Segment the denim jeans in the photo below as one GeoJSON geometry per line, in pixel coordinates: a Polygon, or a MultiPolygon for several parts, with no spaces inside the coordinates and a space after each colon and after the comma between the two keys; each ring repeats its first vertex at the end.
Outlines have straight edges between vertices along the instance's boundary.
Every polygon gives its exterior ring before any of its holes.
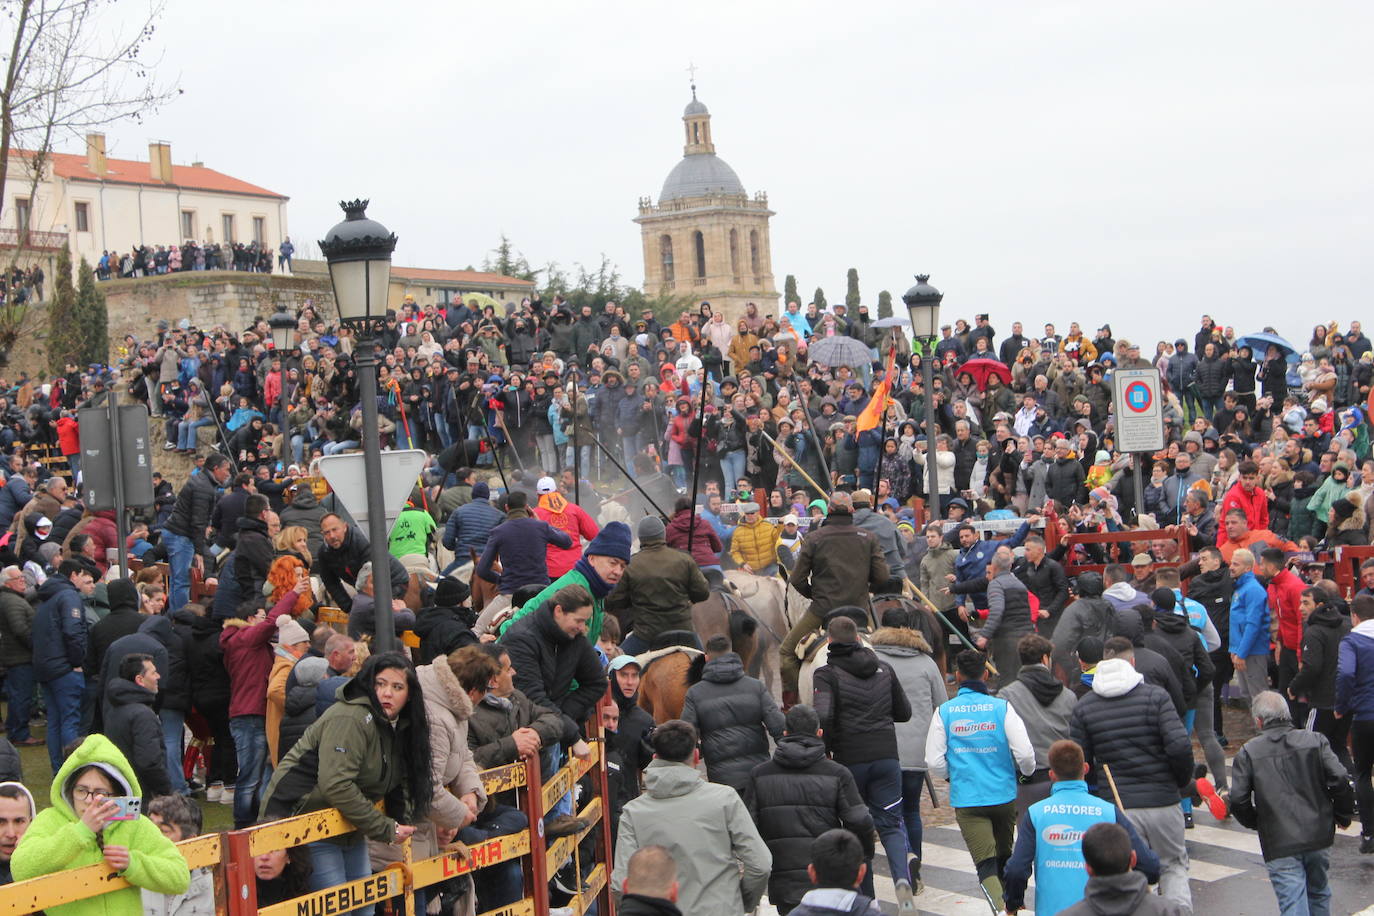
{"type": "Polygon", "coordinates": [[[727,495],[734,490],[739,479],[745,476],[746,464],[746,454],[744,450],[735,450],[726,453],[720,457],[720,461],[724,483],[724,490],[727,495]]]}
{"type": "Polygon", "coordinates": [[[85,681],[82,673],[73,671],[54,680],[42,683],[42,691],[46,707],[47,721],[47,744],[54,777],[59,770],[64,759],[63,748],[77,739],[79,735],[81,704],[85,681]]]}
{"type": "Polygon", "coordinates": [[[1266,867],[1279,905],[1281,916],[1330,916],[1331,893],[1327,878],[1329,862],[1329,850],[1323,849],[1265,861],[1266,867]]]}
{"type": "Polygon", "coordinates": [[[352,440],[344,440],[327,443],[322,450],[325,455],[330,456],[354,449],[358,448],[359,443],[352,440]]]}
{"type": "MultiPolygon", "coordinates": [[[[265,789],[270,773],[265,728],[265,715],[243,715],[230,718],[229,726],[234,739],[238,765],[238,771],[233,803],[234,827],[239,830],[250,825],[256,821],[260,791],[265,789]]],[[[315,868],[318,875],[320,867],[316,859],[315,868]]],[[[340,882],[327,882],[323,886],[340,882]]],[[[366,855],[364,842],[364,860],[366,855]]]]}
{"type": "Polygon", "coordinates": [[[920,860],[923,842],[923,826],[920,813],[921,800],[926,774],[925,770],[902,770],[902,816],[905,825],[909,852],[920,860]]]}
{"type": "Polygon", "coordinates": [[[454,443],[448,422],[441,412],[436,411],[433,415],[433,422],[435,433],[439,441],[441,451],[448,448],[454,443]]]}
{"type": "Polygon", "coordinates": [[[30,717],[33,706],[35,683],[34,669],[31,664],[11,666],[6,672],[5,689],[7,705],[6,727],[8,739],[12,742],[26,741],[30,738],[30,717]]]}
{"type": "Polygon", "coordinates": [[[183,742],[185,722],[185,711],[164,708],[159,711],[159,717],[161,721],[168,773],[173,793],[184,794],[187,787],[183,763],[183,742]]]}
{"type": "Polygon", "coordinates": [[[872,816],[888,859],[890,872],[894,880],[902,880],[907,874],[908,839],[903,818],[903,778],[899,761],[893,757],[869,762],[846,764],[872,816]]]}
{"type": "Polygon", "coordinates": [[[197,439],[196,430],[201,427],[211,425],[214,421],[208,417],[195,420],[183,420],[178,425],[178,438],[176,444],[179,449],[186,450],[194,450],[197,446],[197,439]]]}
{"type": "MultiPolygon", "coordinates": [[[[366,837],[357,831],[335,841],[324,840],[306,844],[310,850],[313,869],[310,879],[310,890],[317,891],[369,876],[372,872],[366,837]]],[[[355,916],[372,916],[375,906],[370,905],[350,911],[355,916]]]]}
{"type": "MultiPolygon", "coordinates": [[[[522,870],[518,859],[485,868],[473,873],[477,902],[477,912],[484,912],[500,908],[515,902],[524,896],[522,870]]],[[[528,820],[524,813],[513,807],[497,804],[489,815],[485,810],[478,821],[460,831],[458,838],[471,847],[495,837],[516,833],[528,827],[528,820]]]]}
{"type": "Polygon", "coordinates": [[[189,602],[190,588],[190,572],[195,556],[195,546],[189,538],[164,530],[163,535],[163,542],[167,551],[170,568],[168,606],[170,613],[179,610],[189,602]]]}

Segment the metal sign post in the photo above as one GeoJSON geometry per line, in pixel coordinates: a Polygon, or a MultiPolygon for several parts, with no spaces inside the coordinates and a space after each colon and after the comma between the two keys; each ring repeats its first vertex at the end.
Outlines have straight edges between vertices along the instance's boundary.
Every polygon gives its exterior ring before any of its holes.
{"type": "Polygon", "coordinates": [[[121,571],[127,576],[127,508],[153,506],[152,457],[149,441],[149,414],[143,405],[117,406],[115,392],[110,391],[103,407],[82,408],[77,415],[82,449],[82,497],[87,509],[92,511],[113,510],[116,516],[118,561],[121,571]]]}
{"type": "Polygon", "coordinates": [[[1142,453],[1152,453],[1164,448],[1163,401],[1158,369],[1151,368],[1119,369],[1113,373],[1113,401],[1117,451],[1133,455],[1133,487],[1137,519],[1143,512],[1143,466],[1142,453]]]}

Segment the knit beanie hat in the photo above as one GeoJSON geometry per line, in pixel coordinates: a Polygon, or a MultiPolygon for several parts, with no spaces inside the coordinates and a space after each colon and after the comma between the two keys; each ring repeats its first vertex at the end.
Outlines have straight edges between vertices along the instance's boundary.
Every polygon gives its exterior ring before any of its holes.
{"type": "Polygon", "coordinates": [[[439,607],[455,607],[467,600],[471,593],[470,587],[459,579],[448,577],[444,577],[439,579],[434,592],[434,604],[439,607]]]}
{"type": "Polygon", "coordinates": [[[1331,505],[1331,510],[1334,514],[1339,522],[1345,521],[1352,517],[1356,509],[1355,504],[1350,500],[1346,498],[1335,500],[1331,505]]]}
{"type": "Polygon", "coordinates": [[[615,521],[606,525],[588,545],[584,552],[584,556],[599,555],[619,558],[628,563],[630,559],[632,538],[628,525],[623,522],[615,521]]]}
{"type": "Polygon", "coordinates": [[[284,615],[276,619],[276,623],[278,631],[278,645],[285,646],[309,642],[309,636],[304,628],[293,618],[288,615],[284,615]]]}
{"type": "Polygon", "coordinates": [[[313,656],[305,656],[294,666],[293,670],[297,683],[306,687],[314,687],[324,680],[328,670],[328,663],[325,658],[313,656]]]}
{"type": "Polygon", "coordinates": [[[488,499],[490,496],[490,491],[488,483],[484,481],[479,481],[472,486],[472,497],[474,500],[481,499],[488,499]]]}
{"type": "Polygon", "coordinates": [[[651,515],[642,517],[637,524],[637,534],[640,541],[664,538],[666,529],[661,519],[656,516],[651,515]]]}

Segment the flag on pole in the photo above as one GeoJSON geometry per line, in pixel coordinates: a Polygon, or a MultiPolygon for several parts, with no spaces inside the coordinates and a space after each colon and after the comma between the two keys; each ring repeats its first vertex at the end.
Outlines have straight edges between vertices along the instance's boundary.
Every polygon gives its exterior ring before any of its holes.
{"type": "Polygon", "coordinates": [[[883,418],[888,407],[893,401],[890,395],[895,361],[895,347],[890,345],[883,378],[875,388],[872,398],[856,420],[856,431],[860,432],[877,427],[883,422],[883,418]]]}

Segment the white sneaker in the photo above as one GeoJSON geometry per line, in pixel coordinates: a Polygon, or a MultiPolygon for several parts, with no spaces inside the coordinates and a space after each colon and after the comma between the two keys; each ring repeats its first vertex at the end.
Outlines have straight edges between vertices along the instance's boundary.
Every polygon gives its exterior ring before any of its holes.
{"type": "Polygon", "coordinates": [[[222,801],[224,787],[220,782],[207,787],[205,799],[207,803],[222,801]]]}
{"type": "Polygon", "coordinates": [[[916,914],[917,910],[915,905],[913,888],[908,880],[898,880],[895,884],[895,888],[898,905],[897,909],[899,914],[916,914]]]}
{"type": "Polygon", "coordinates": [[[218,801],[223,804],[232,806],[234,802],[235,787],[230,785],[222,786],[221,795],[218,801]]]}

